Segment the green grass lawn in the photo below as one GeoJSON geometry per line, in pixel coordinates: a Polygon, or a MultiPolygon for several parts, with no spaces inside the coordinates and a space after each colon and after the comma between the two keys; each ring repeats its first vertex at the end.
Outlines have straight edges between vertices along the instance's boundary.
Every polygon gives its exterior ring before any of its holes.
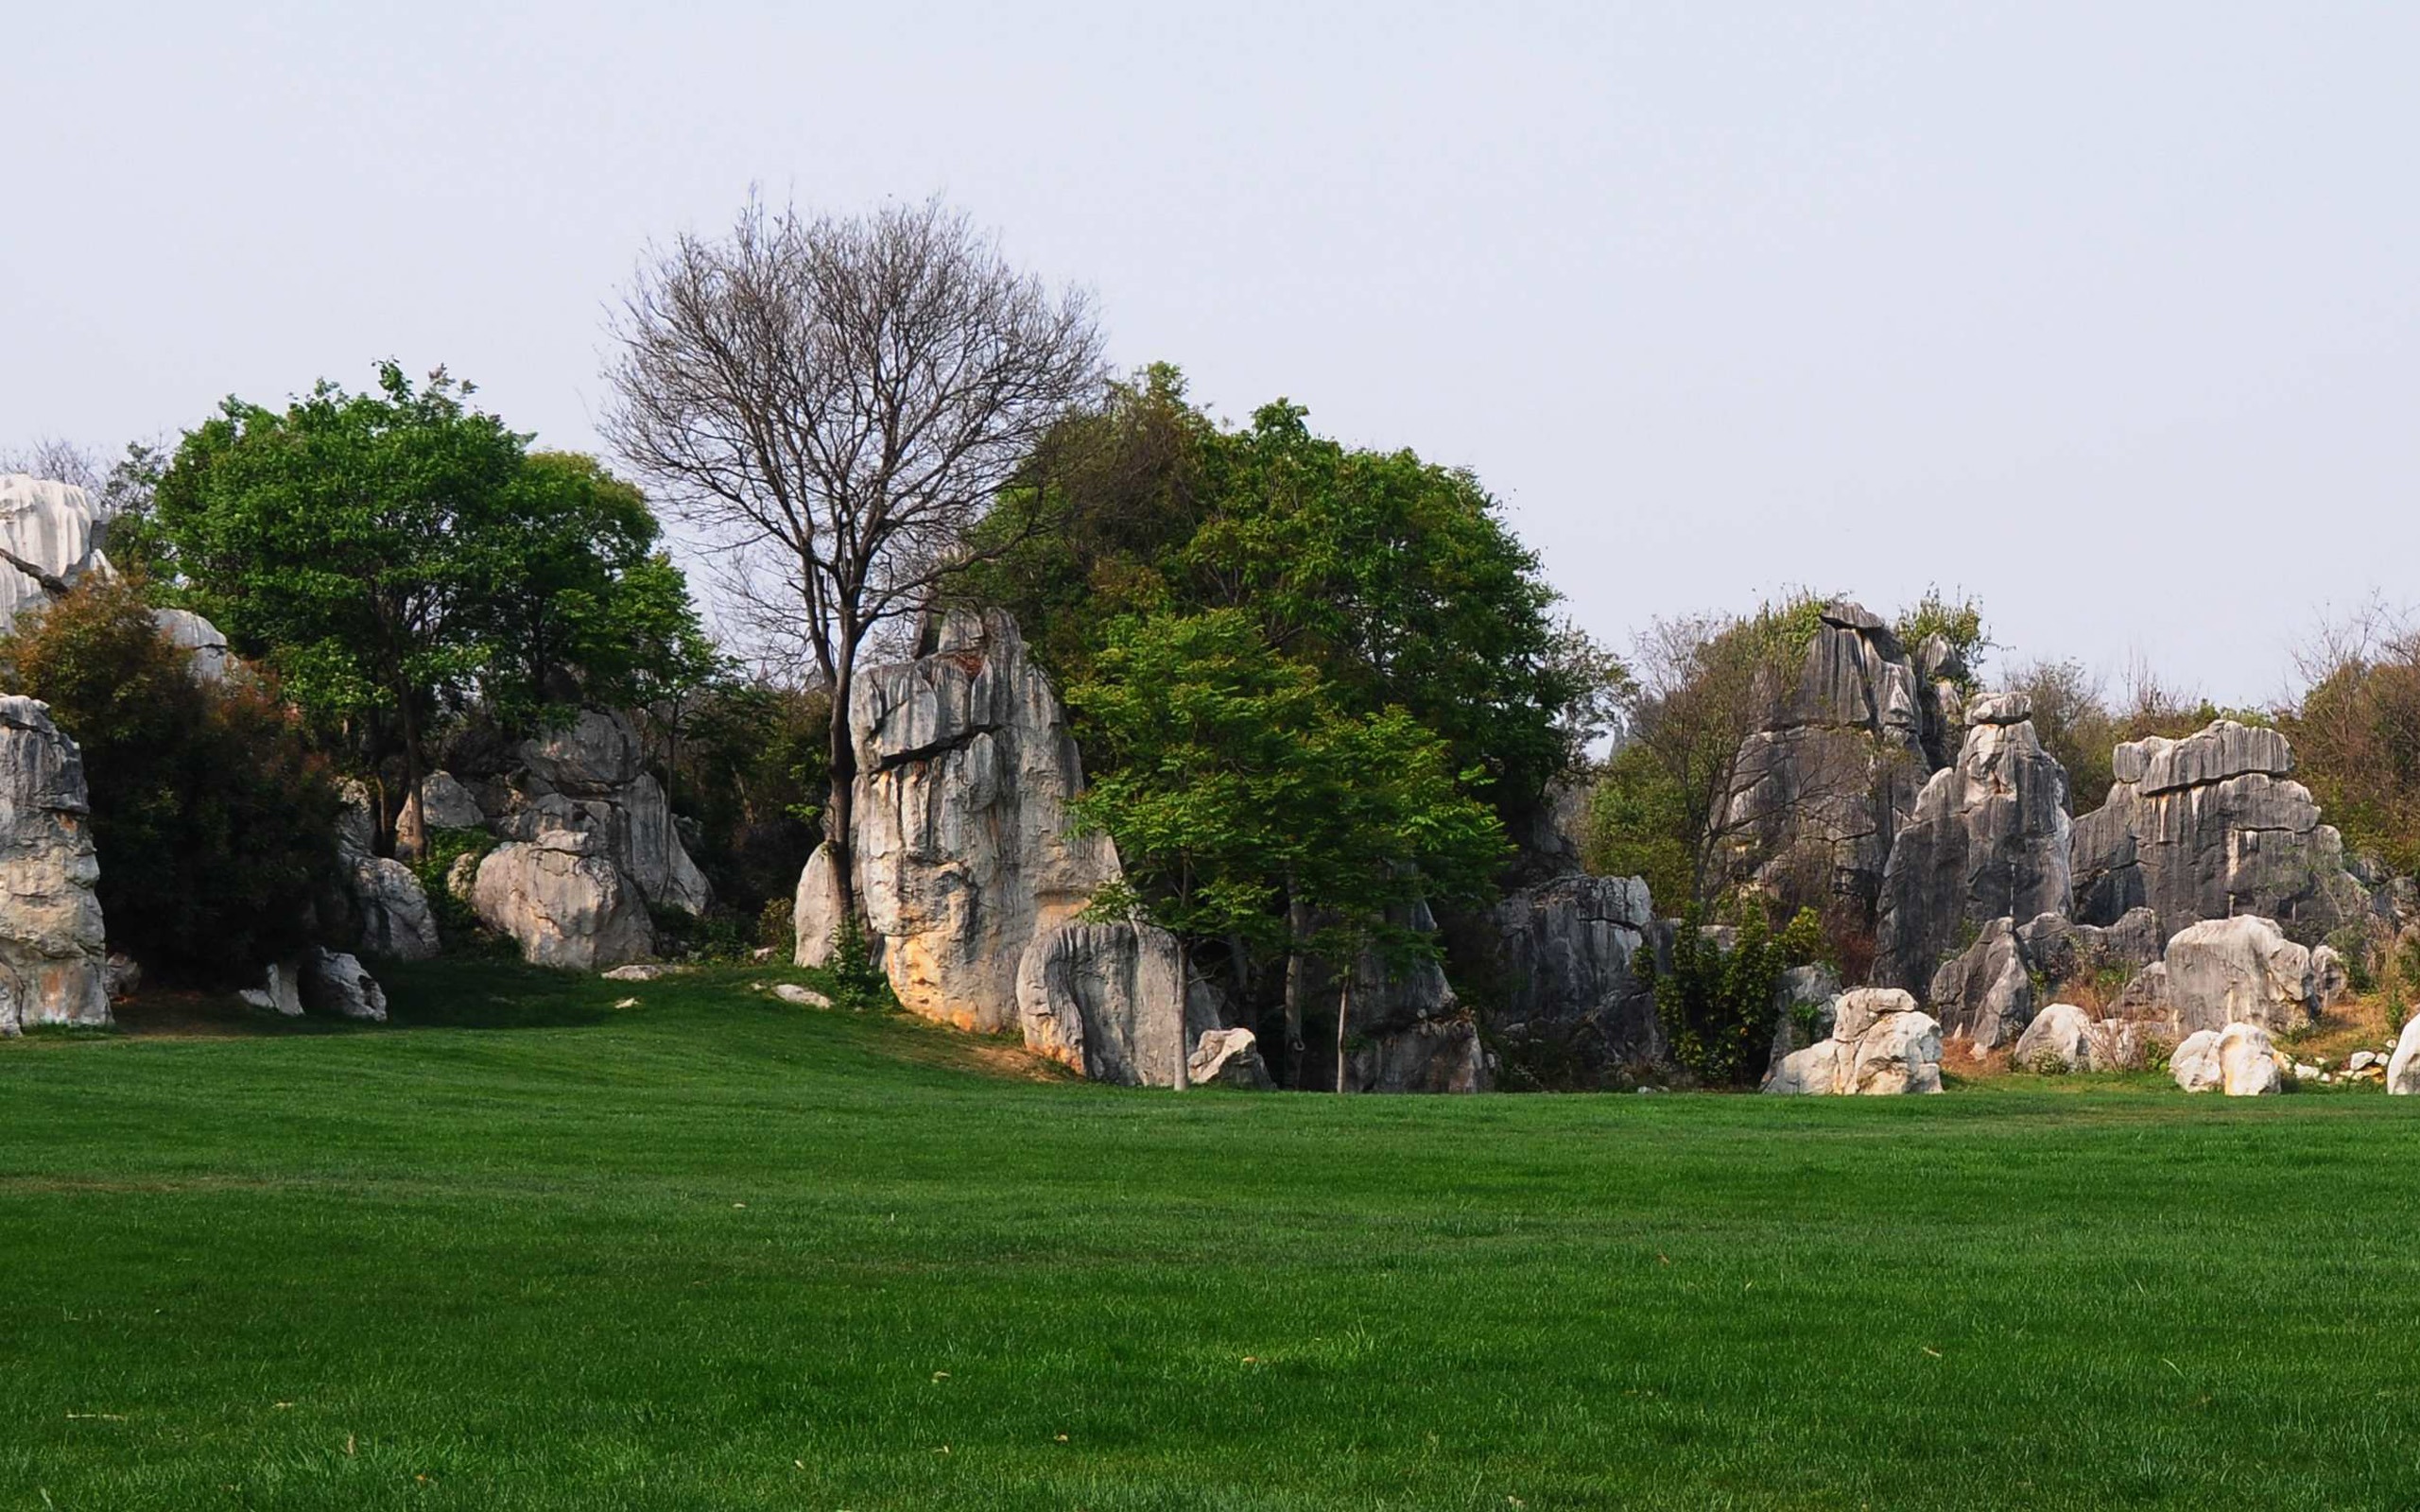
{"type": "Polygon", "coordinates": [[[482,964],[393,972],[397,1026],[354,1032],[22,1041],[0,1049],[0,1508],[1295,1508],[2414,1506],[2420,1492],[2420,1100],[2324,1094],[2237,1102],[2080,1081],[1893,1101],[1611,1096],[1387,1099],[1128,1091],[1003,1074],[1001,1048],[902,1021],[789,1008],[725,975],[629,987],[482,964]]]}

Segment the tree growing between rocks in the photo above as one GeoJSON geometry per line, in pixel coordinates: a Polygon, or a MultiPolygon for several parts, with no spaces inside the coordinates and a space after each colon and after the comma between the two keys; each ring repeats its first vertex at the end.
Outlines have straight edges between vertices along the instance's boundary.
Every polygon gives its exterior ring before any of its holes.
{"type": "Polygon", "coordinates": [[[379,806],[384,834],[419,793],[438,719],[475,698],[509,725],[529,726],[577,701],[614,702],[697,674],[707,654],[679,571],[654,549],[658,529],[640,494],[585,457],[527,452],[527,438],[469,404],[472,388],[440,371],[417,386],[392,362],[380,365],[376,391],[354,394],[325,381],[281,411],[229,398],[218,414],[184,437],[158,480],[142,536],[170,600],[202,611],[225,632],[235,653],[274,669],[283,694],[374,774],[389,757],[401,761],[402,780],[379,806]]]}
{"type": "Polygon", "coordinates": [[[832,699],[826,834],[846,914],[858,910],[849,850],[856,761],[845,713],[869,637],[925,608],[973,560],[1024,538],[1030,521],[975,545],[969,539],[1066,410],[1098,387],[1100,341],[1086,298],[1051,290],[1009,263],[994,241],[940,201],[887,206],[864,216],[807,216],[752,198],[721,239],[683,235],[642,266],[613,321],[607,436],[722,553],[727,589],[795,625],[832,699]]]}
{"type": "Polygon", "coordinates": [[[1231,951],[1281,950],[1288,955],[1288,1073],[1299,1085],[1303,1049],[1299,958],[1307,953],[1337,962],[1340,1069],[1342,1065],[1357,964],[1367,954],[1392,969],[1436,949],[1434,938],[1391,922],[1421,902],[1467,902],[1483,895],[1506,852],[1502,828],[1487,805],[1461,792],[1444,743],[1400,709],[1354,714],[1309,665],[1274,655],[1251,613],[1230,608],[1199,615],[1121,619],[1112,629],[1087,680],[1070,690],[1069,702],[1086,716],[1103,770],[1075,805],[1079,819],[1115,840],[1128,878],[1095,900],[1095,913],[1113,919],[1137,916],[1176,935],[1186,982],[1195,939],[1222,939],[1231,951]]]}

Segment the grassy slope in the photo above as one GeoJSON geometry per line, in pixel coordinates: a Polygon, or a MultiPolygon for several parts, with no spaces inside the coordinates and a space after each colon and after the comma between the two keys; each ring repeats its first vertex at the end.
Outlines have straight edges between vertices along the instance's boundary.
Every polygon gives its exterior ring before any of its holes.
{"type": "Polygon", "coordinates": [[[633,987],[440,966],[398,982],[399,1031],[25,1044],[0,1048],[0,1508],[1305,1507],[2407,1505],[2420,1503],[2420,1412],[2407,1321],[2420,1309],[2420,1102],[2340,1094],[2234,1103],[2080,1083],[1899,1102],[1623,1097],[1404,1099],[1147,1094],[979,1074],[975,1043],[908,1023],[789,1009],[722,978],[633,987]]]}

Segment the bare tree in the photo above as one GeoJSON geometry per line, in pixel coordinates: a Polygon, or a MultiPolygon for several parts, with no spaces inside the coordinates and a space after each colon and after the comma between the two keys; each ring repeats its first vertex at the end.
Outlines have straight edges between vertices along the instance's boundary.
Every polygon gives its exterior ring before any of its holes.
{"type": "MultiPolygon", "coordinates": [[[[881,627],[925,610],[949,577],[977,558],[969,538],[1068,406],[1095,392],[1102,378],[1100,341],[1088,299],[1075,290],[1054,293],[1007,262],[993,239],[937,199],[849,217],[804,216],[752,198],[722,239],[685,235],[647,260],[610,323],[615,347],[604,434],[725,560],[725,592],[744,604],[781,604],[799,620],[815,668],[832,693],[831,794],[824,830],[845,907],[857,908],[848,847],[856,765],[846,713],[861,654],[881,627]]],[[[1014,544],[1015,530],[985,539],[987,555],[1014,544]]]]}

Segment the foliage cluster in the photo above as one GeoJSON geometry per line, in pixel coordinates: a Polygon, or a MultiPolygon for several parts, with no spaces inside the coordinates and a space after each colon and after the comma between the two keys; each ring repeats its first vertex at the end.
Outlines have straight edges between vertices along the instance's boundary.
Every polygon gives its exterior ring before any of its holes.
{"type": "Polygon", "coordinates": [[[1640,970],[1653,994],[1658,1021],[1674,1061],[1705,1087],[1745,1087],[1761,1078],[1780,1016],[1798,1005],[1780,1003],[1781,980],[1790,969],[1816,961],[1824,953],[1822,921],[1811,910],[1800,909],[1781,933],[1773,933],[1762,901],[1751,899],[1738,911],[1739,921],[1728,949],[1704,925],[1704,911],[1692,902],[1673,934],[1668,969],[1658,969],[1651,953],[1640,954],[1640,970]]]}
{"type": "Polygon", "coordinates": [[[88,577],[64,598],[21,615],[11,634],[0,639],[0,686],[47,702],[57,724],[80,748],[90,799],[93,838],[102,862],[96,887],[112,944],[164,979],[218,986],[251,981],[263,966],[308,944],[314,905],[335,877],[337,795],[325,762],[314,754],[274,684],[241,676],[216,684],[197,677],[191,657],[159,632],[139,581],[88,577]]]}

